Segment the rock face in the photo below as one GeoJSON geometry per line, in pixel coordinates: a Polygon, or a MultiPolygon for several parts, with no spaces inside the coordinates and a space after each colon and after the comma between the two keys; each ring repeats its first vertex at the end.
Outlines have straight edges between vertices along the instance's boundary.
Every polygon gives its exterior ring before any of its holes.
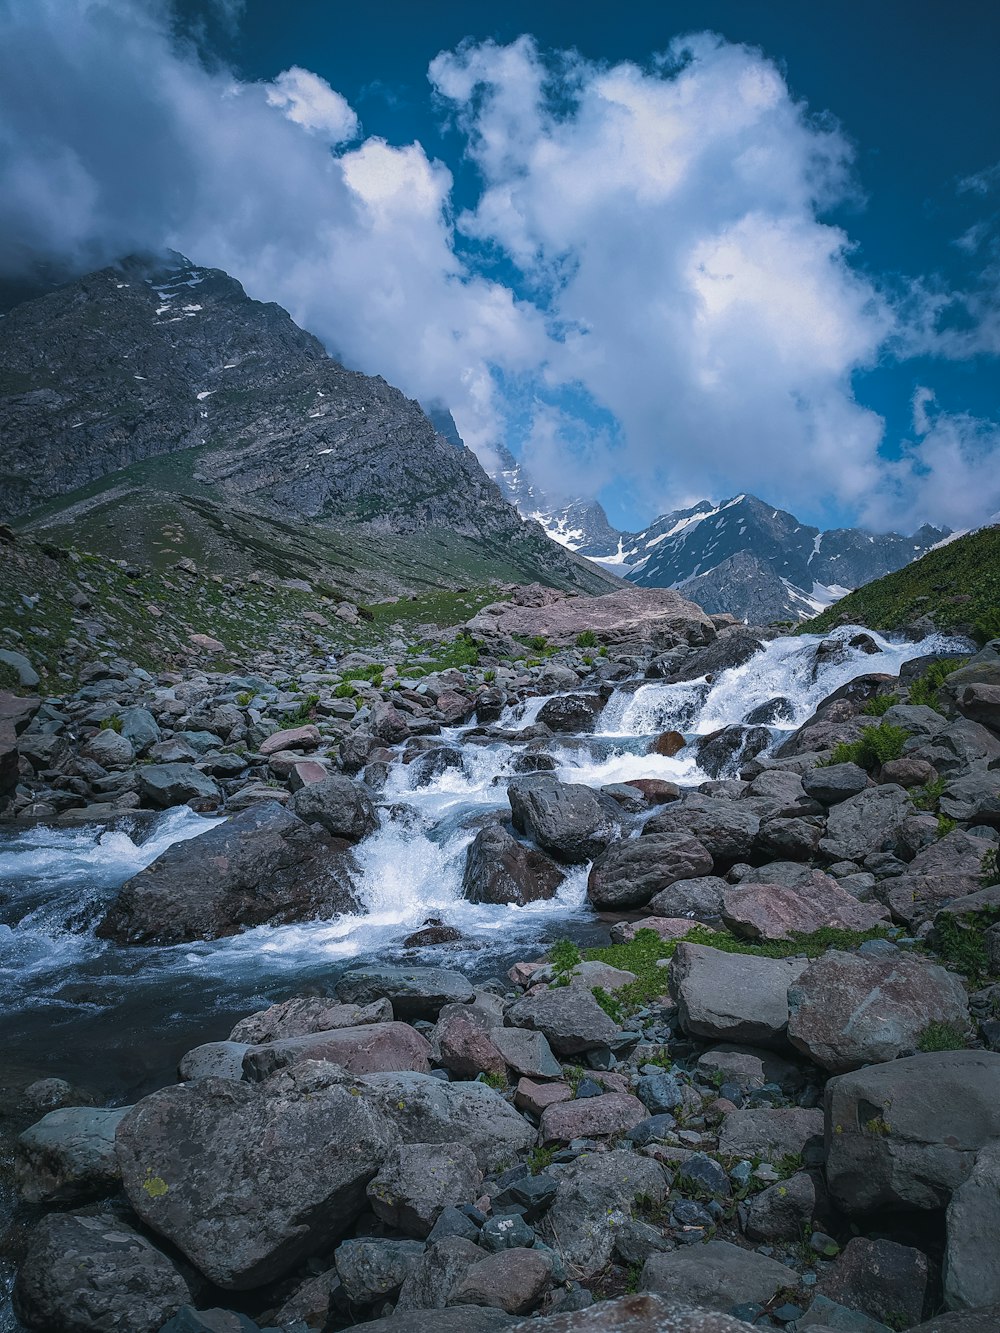
{"type": "Polygon", "coordinates": [[[463,896],[472,902],[519,905],[553,897],[566,876],[550,858],[518,841],[502,825],[492,825],[480,830],[468,849],[462,887],[463,896]]]}
{"type": "Polygon", "coordinates": [[[682,1027],[691,1035],[717,1040],[769,1046],[784,1045],[789,1015],[787,996],[788,989],[806,967],[807,959],[775,959],[723,952],[704,945],[682,942],[677,948],[668,970],[671,993],[677,1001],[682,1027]]]}
{"type": "Polygon", "coordinates": [[[567,784],[547,775],[513,781],[508,789],[513,825],[520,832],[532,837],[540,847],[558,860],[570,864],[579,864],[592,859],[606,849],[621,827],[618,809],[613,801],[602,799],[589,787],[579,784],[567,784]]]}
{"type": "Polygon", "coordinates": [[[14,1311],[25,1326],[43,1333],[65,1330],[75,1333],[100,1333],[104,1330],[119,1329],[135,1333],[157,1333],[168,1319],[191,1298],[188,1288],[167,1257],[152,1246],[149,1241],[115,1218],[50,1214],[33,1230],[14,1290],[14,1311]]]}
{"type": "Polygon", "coordinates": [[[810,964],[788,990],[789,1016],[788,1037],[794,1047],[831,1073],[842,1073],[866,1065],[915,1054],[922,1034],[933,1023],[946,1023],[963,1032],[969,1027],[967,992],[956,975],[941,967],[904,955],[871,958],[832,950],[810,964]]]}
{"type": "Polygon", "coordinates": [[[706,848],[694,837],[681,834],[664,834],[617,841],[595,860],[588,879],[588,898],[598,910],[610,908],[618,910],[644,906],[656,895],[676,881],[708,875],[713,867],[713,860],[706,848]]]}
{"type": "Polygon", "coordinates": [[[836,1204],[853,1215],[886,1207],[930,1209],[944,1208],[955,1190],[970,1176],[978,1150],[1000,1135],[1000,1054],[964,1050],[921,1054],[834,1077],[826,1084],[825,1125],[828,1185],[836,1204]]]}
{"type": "Polygon", "coordinates": [[[135,1105],[118,1128],[118,1155],[126,1195],[143,1222],[177,1246],[205,1276],[221,1288],[242,1289],[261,1285],[291,1270],[300,1259],[340,1237],[363,1209],[366,1187],[400,1137],[391,1123],[369,1100],[352,1096],[329,1065],[304,1063],[258,1086],[210,1079],[163,1089],[135,1105]]]}
{"type": "Polygon", "coordinates": [[[315,919],[357,909],[352,880],[354,866],[347,842],[321,834],[275,802],[262,802],[192,840],[174,844],[147,868],[126,882],[96,933],[119,944],[173,944],[232,935],[247,927],[315,919]]]}

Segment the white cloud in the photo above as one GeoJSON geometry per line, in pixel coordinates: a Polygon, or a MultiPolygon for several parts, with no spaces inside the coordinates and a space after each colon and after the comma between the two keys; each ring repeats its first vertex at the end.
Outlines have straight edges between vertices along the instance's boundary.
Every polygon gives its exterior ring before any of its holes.
{"type": "Polygon", "coordinates": [[[274,82],[265,86],[268,105],[278,107],[288,119],[311,131],[319,132],[332,144],[345,143],[356,137],[359,129],[358,119],[344,97],[331,88],[328,82],[316,74],[297,66],[293,66],[278,75],[274,82]]]}

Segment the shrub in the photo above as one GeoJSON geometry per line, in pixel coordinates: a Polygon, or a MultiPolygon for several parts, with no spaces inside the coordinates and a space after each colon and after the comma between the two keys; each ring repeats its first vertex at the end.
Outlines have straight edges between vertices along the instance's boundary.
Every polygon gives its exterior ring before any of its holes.
{"type": "Polygon", "coordinates": [[[483,677],[485,683],[490,684],[496,680],[496,672],[494,669],[485,670],[483,677]]]}
{"type": "Polygon", "coordinates": [[[350,683],[346,681],[337,685],[333,691],[333,697],[338,698],[353,698],[357,693],[355,687],[350,683]]]}
{"type": "Polygon", "coordinates": [[[575,642],[578,648],[587,648],[596,647],[598,642],[596,633],[592,630],[586,630],[577,635],[575,642]]]}
{"type": "Polygon", "coordinates": [[[550,950],[549,955],[555,975],[551,986],[563,986],[568,985],[576,967],[583,961],[578,947],[566,938],[555,943],[550,950]]]}
{"type": "Polygon", "coordinates": [[[870,770],[902,756],[904,744],[911,734],[904,728],[883,722],[875,726],[863,727],[861,737],[853,743],[841,742],[834,746],[829,759],[817,766],[831,766],[844,763],[853,763],[870,770]]]}
{"type": "Polygon", "coordinates": [[[304,699],[296,710],[287,716],[284,720],[287,725],[300,725],[313,719],[315,709],[319,701],[320,696],[315,693],[310,693],[304,699]]]}
{"type": "Polygon", "coordinates": [[[592,989],[595,1000],[602,1009],[615,1023],[620,1024],[624,1022],[627,1013],[620,1001],[602,987],[598,986],[592,989]]]}
{"type": "Polygon", "coordinates": [[[946,782],[944,778],[939,777],[921,787],[911,792],[911,797],[915,806],[919,809],[933,812],[937,810],[938,803],[946,787],[946,782]]]}
{"type": "Polygon", "coordinates": [[[548,641],[545,635],[538,634],[529,638],[529,646],[535,653],[544,652],[548,646],[548,641]]]}
{"type": "Polygon", "coordinates": [[[989,887],[1000,885],[1000,856],[996,850],[991,850],[984,854],[981,863],[981,881],[984,887],[989,887]]]}
{"type": "Polygon", "coordinates": [[[909,688],[909,703],[916,705],[924,705],[937,710],[939,700],[939,691],[947,676],[964,664],[968,658],[945,658],[931,664],[924,673],[913,681],[909,688]]]}
{"type": "Polygon", "coordinates": [[[955,830],[957,826],[957,822],[942,813],[938,813],[937,818],[937,839],[943,838],[955,830]]]}
{"type": "Polygon", "coordinates": [[[919,1036],[918,1049],[922,1052],[942,1051],[964,1049],[968,1043],[965,1031],[955,1023],[944,1021],[930,1022],[919,1036]]]}
{"type": "Polygon", "coordinates": [[[123,723],[122,719],[119,715],[115,714],[101,721],[100,726],[100,731],[111,730],[119,734],[122,732],[123,723]]]}
{"type": "Polygon", "coordinates": [[[892,693],[875,696],[864,704],[861,711],[865,715],[881,717],[893,706],[899,702],[898,696],[892,693]]]}
{"type": "Polygon", "coordinates": [[[235,697],[235,702],[239,707],[244,708],[250,705],[254,697],[253,693],[249,691],[244,691],[239,693],[235,697]]]}

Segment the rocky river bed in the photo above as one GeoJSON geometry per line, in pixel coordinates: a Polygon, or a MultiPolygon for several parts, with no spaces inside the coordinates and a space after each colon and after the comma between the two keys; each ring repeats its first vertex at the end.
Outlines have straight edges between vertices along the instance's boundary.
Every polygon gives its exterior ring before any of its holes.
{"type": "Polygon", "coordinates": [[[7,820],[0,838],[0,1021],[7,1061],[3,1114],[11,1214],[3,1246],[23,1327],[53,1330],[422,1329],[693,1329],[982,1330],[1000,1327],[995,1263],[1000,1086],[996,856],[1000,825],[1000,645],[884,638],[847,625],[828,638],[777,635],[706,616],[681,600],[625,626],[572,620],[565,600],[529,593],[484,614],[444,647],[457,665],[369,656],[152,678],[127,663],[100,661],[64,699],[5,698],[7,820]]]}

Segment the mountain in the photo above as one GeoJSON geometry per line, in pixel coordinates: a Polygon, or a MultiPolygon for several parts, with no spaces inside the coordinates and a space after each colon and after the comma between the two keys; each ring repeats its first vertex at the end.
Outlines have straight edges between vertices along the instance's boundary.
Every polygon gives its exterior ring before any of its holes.
{"type": "Polygon", "coordinates": [[[967,633],[982,643],[1000,636],[1000,524],[995,520],[991,525],[955,537],[902,568],[849,593],[836,607],[830,607],[808,625],[809,631],[823,632],[844,620],[883,630],[895,630],[925,619],[941,630],[967,633]]]}
{"type": "Polygon", "coordinates": [[[621,532],[611,526],[600,504],[579,499],[562,505],[549,501],[513,457],[495,477],[502,491],[520,510],[540,523],[550,537],[643,587],[677,587],[711,613],[727,611],[750,622],[809,618],[851,590],[906,565],[946,538],[950,531],[924,525],[911,538],[896,533],[878,534],[851,528],[826,530],[801,523],[791,514],[744,493],[717,505],[707,501],[664,515],[639,533],[621,532]]]}
{"type": "Polygon", "coordinates": [[[503,579],[599,593],[617,582],[546,538],[539,525],[521,519],[453,429],[445,439],[421,408],[381,378],[346,369],[277,305],[251,300],[231,276],[172,254],[165,258],[133,257],[15,306],[0,323],[0,516],[63,546],[76,545],[156,567],[181,557],[211,560],[221,573],[247,575],[262,567],[289,578],[300,568],[353,597],[503,579]]]}

